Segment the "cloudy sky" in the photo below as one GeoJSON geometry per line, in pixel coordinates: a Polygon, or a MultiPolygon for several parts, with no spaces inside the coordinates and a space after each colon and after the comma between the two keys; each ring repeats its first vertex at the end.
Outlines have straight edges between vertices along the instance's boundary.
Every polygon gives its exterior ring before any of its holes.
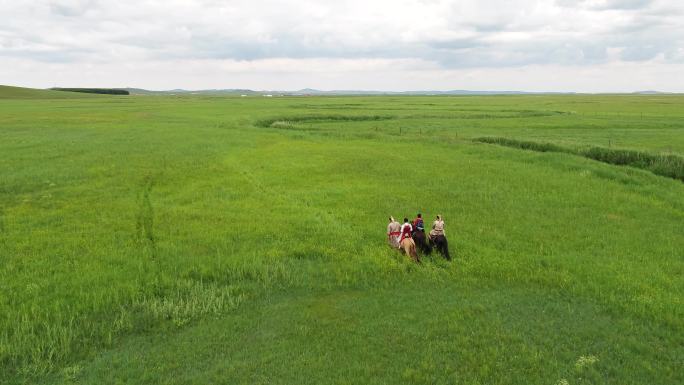
{"type": "Polygon", "coordinates": [[[0,0],[0,84],[35,87],[68,86],[136,87],[153,89],[200,88],[302,89],[446,90],[450,89],[607,92],[650,90],[684,92],[684,0],[255,0],[0,0]]]}

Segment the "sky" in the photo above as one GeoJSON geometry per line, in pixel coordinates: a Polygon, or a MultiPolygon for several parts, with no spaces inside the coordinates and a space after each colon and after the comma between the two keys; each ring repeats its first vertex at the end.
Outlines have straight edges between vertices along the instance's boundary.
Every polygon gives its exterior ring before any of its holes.
{"type": "Polygon", "coordinates": [[[684,0],[333,0],[0,0],[0,84],[34,87],[134,87],[158,90],[182,88],[189,89],[245,88],[257,90],[296,90],[304,88],[327,90],[501,90],[591,92],[627,92],[649,90],[684,93],[684,0]]]}

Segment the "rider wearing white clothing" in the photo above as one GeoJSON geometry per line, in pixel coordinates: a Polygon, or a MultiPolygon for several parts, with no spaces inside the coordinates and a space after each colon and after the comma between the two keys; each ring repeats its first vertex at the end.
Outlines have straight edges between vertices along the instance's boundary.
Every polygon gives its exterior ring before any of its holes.
{"type": "Polygon", "coordinates": [[[442,219],[441,215],[437,215],[436,220],[433,222],[432,229],[430,232],[430,238],[433,239],[437,236],[440,235],[445,235],[444,228],[444,222],[442,219]]]}

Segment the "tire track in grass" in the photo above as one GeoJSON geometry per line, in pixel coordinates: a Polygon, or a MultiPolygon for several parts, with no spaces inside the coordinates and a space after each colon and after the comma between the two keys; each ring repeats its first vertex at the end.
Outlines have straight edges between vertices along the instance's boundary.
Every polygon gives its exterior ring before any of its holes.
{"type": "Polygon", "coordinates": [[[5,231],[5,218],[4,209],[1,205],[0,208],[0,235],[2,235],[5,231]]]}
{"type": "Polygon", "coordinates": [[[143,189],[138,198],[139,204],[136,222],[136,238],[143,246],[143,248],[149,248],[154,259],[156,252],[156,238],[154,232],[154,209],[150,197],[154,183],[152,176],[145,176],[143,189]]]}
{"type": "MultiPolygon", "coordinates": [[[[0,250],[8,250],[7,240],[9,237],[6,230],[5,219],[5,211],[4,207],[0,204],[0,250]]],[[[0,263],[3,263],[3,259],[7,258],[0,254],[0,263]]],[[[0,358],[2,355],[2,346],[0,346],[0,358]]]]}

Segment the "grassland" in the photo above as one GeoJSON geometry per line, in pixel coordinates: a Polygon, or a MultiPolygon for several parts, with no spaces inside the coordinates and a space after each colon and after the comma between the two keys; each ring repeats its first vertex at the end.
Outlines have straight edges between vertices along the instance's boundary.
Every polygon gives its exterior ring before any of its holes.
{"type": "Polygon", "coordinates": [[[385,384],[674,384],[684,382],[684,305],[684,183],[638,168],[612,165],[567,153],[529,151],[473,141],[481,137],[498,137],[578,148],[594,146],[684,157],[684,97],[677,95],[250,98],[214,97],[102,96],[1,88],[0,111],[0,383],[286,384],[359,383],[385,384]],[[444,214],[454,260],[451,264],[434,257],[419,267],[385,247],[385,217],[416,214],[444,214]]]}

